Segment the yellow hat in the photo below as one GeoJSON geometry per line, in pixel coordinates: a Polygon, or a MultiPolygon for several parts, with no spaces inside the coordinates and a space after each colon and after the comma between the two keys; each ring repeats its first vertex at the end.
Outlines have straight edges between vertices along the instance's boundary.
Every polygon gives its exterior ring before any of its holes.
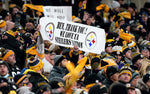
{"type": "Polygon", "coordinates": [[[131,48],[126,45],[123,45],[122,48],[123,55],[124,54],[129,50],[131,50],[131,48]]]}
{"type": "Polygon", "coordinates": [[[6,25],[6,21],[2,20],[0,20],[0,28],[4,27],[6,25]]]}

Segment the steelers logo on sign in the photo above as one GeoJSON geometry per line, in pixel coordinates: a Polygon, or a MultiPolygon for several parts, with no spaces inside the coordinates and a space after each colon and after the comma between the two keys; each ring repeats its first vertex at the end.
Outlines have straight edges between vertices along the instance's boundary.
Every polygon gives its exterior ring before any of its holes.
{"type": "Polygon", "coordinates": [[[46,34],[49,38],[51,41],[53,39],[54,33],[54,24],[52,23],[48,23],[45,28],[46,34]]]}
{"type": "Polygon", "coordinates": [[[89,32],[91,33],[87,34],[85,41],[85,43],[88,49],[91,49],[95,47],[97,41],[96,34],[93,32],[89,32]]]}

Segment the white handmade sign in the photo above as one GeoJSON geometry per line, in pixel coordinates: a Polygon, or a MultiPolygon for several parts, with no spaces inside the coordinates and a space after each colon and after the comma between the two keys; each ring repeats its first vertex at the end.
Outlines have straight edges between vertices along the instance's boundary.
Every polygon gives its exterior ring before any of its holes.
{"type": "Polygon", "coordinates": [[[53,43],[61,46],[68,47],[73,47],[75,45],[79,47],[79,50],[83,50],[83,51],[95,53],[100,54],[103,50],[104,52],[105,46],[105,33],[104,29],[102,29],[86,25],[81,24],[68,21],[59,20],[55,19],[51,19],[46,17],[44,17],[40,19],[41,30],[40,31],[42,36],[44,40],[48,40],[53,43]]]}
{"type": "Polygon", "coordinates": [[[70,6],[43,6],[43,12],[45,17],[49,17],[54,19],[65,20],[72,21],[72,7],[70,6]]]}

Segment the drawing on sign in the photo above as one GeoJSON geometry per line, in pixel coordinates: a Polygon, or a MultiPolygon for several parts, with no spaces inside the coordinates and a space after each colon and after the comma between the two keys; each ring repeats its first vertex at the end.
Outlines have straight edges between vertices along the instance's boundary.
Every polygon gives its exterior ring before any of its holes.
{"type": "Polygon", "coordinates": [[[87,34],[85,41],[85,43],[88,49],[91,49],[95,47],[97,41],[96,34],[93,32],[89,32],[91,33],[87,34]]]}
{"type": "Polygon", "coordinates": [[[52,23],[48,23],[45,28],[45,30],[50,40],[52,40],[54,35],[54,24],[52,23]]]}

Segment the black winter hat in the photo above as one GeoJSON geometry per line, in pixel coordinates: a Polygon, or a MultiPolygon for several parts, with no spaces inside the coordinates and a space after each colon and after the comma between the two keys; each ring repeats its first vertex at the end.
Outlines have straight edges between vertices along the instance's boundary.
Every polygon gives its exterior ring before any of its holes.
{"type": "Polygon", "coordinates": [[[132,77],[130,81],[131,82],[138,76],[140,76],[139,73],[138,73],[134,71],[132,73],[132,77]]]}
{"type": "Polygon", "coordinates": [[[93,85],[95,86],[91,87],[88,94],[101,94],[108,93],[107,89],[105,85],[93,85]]]}
{"type": "Polygon", "coordinates": [[[122,25],[121,26],[120,28],[124,30],[126,33],[126,30],[127,26],[131,26],[130,25],[126,23],[122,25]]]}
{"type": "Polygon", "coordinates": [[[109,32],[106,38],[107,39],[114,39],[114,40],[120,35],[118,33],[114,32],[109,32]]]}
{"type": "Polygon", "coordinates": [[[22,82],[26,77],[27,79],[27,76],[23,74],[17,74],[16,76],[15,74],[14,81],[17,85],[22,82]]]}
{"type": "Polygon", "coordinates": [[[113,83],[110,88],[110,92],[109,90],[110,93],[108,94],[128,94],[128,91],[125,85],[119,82],[115,83],[113,83]]]}
{"type": "Polygon", "coordinates": [[[38,90],[37,88],[36,94],[43,94],[43,92],[48,91],[52,90],[51,89],[51,86],[45,82],[41,82],[37,84],[39,88],[38,90]]]}
{"type": "Polygon", "coordinates": [[[135,11],[136,7],[135,3],[130,3],[129,6],[130,7],[134,9],[135,11]]]}
{"type": "Polygon", "coordinates": [[[150,72],[148,73],[146,73],[143,77],[143,82],[145,83],[149,82],[147,81],[150,80],[150,72]]]}
{"type": "Polygon", "coordinates": [[[98,76],[96,75],[98,74],[93,73],[91,74],[90,74],[85,78],[83,83],[86,85],[93,84],[99,82],[101,82],[102,81],[100,77],[98,76]]]}
{"type": "Polygon", "coordinates": [[[0,61],[0,65],[4,65],[8,67],[6,68],[9,68],[8,64],[4,61],[0,61]]]}
{"type": "Polygon", "coordinates": [[[145,8],[150,8],[150,2],[145,2],[144,7],[145,8]]]}
{"type": "Polygon", "coordinates": [[[113,66],[109,66],[108,68],[107,66],[106,74],[109,79],[113,74],[118,73],[119,73],[118,69],[117,68],[113,66]]]}
{"type": "Polygon", "coordinates": [[[143,57],[143,55],[140,55],[142,54],[136,51],[134,52],[132,52],[132,63],[135,64],[138,59],[142,59],[143,57]]]}
{"type": "Polygon", "coordinates": [[[56,55],[55,54],[54,59],[55,66],[58,66],[60,62],[64,59],[65,59],[67,58],[63,55],[56,55]]]}
{"type": "Polygon", "coordinates": [[[56,89],[62,87],[66,88],[65,87],[66,83],[65,85],[65,80],[59,77],[54,77],[50,79],[49,82],[49,83],[51,87],[51,89],[56,89]]]}

